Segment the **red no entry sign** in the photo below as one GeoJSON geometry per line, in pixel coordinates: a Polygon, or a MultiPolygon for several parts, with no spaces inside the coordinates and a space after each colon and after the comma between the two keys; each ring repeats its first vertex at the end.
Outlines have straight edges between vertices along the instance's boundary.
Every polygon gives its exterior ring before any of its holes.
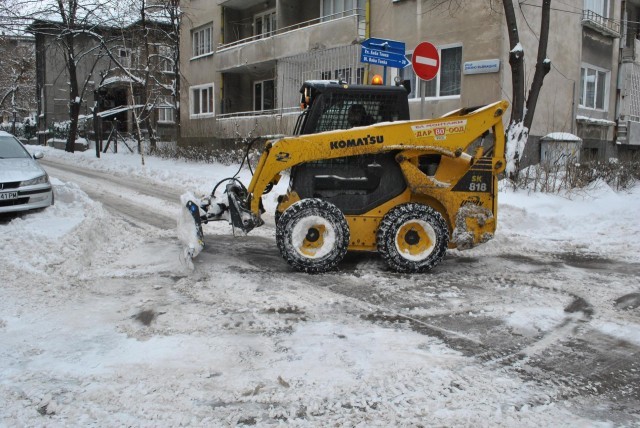
{"type": "Polygon", "coordinates": [[[440,67],[440,60],[438,50],[434,45],[428,42],[422,42],[414,50],[412,58],[412,65],[417,76],[424,80],[432,80],[437,74],[440,67]]]}

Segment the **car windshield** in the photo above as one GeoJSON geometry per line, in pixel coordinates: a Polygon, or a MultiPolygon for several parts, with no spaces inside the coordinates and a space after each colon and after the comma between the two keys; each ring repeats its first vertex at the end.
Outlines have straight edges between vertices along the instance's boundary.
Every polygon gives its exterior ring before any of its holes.
{"type": "Polygon", "coordinates": [[[26,150],[14,137],[10,136],[4,136],[0,135],[0,159],[15,158],[31,158],[30,154],[26,150]]]}

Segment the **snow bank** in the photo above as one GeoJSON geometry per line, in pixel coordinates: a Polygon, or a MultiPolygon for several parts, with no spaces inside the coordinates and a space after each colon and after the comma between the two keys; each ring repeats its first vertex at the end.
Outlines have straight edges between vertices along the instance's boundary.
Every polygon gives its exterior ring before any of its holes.
{"type": "Polygon", "coordinates": [[[38,212],[26,213],[12,219],[5,225],[0,225],[3,238],[0,242],[0,252],[4,262],[14,266],[17,271],[25,271],[36,274],[69,276],[81,275],[84,267],[99,263],[101,259],[108,259],[109,254],[97,254],[98,249],[103,248],[104,243],[113,244],[114,251],[132,244],[141,238],[140,233],[131,226],[113,217],[103,209],[102,205],[93,201],[75,183],[64,183],[52,177],[55,200],[55,205],[38,212]]]}
{"type": "Polygon", "coordinates": [[[562,251],[582,251],[587,248],[589,252],[605,256],[612,256],[631,261],[640,261],[640,224],[637,220],[637,214],[640,210],[640,185],[626,191],[617,192],[601,180],[588,189],[574,191],[560,195],[537,193],[531,193],[521,190],[515,192],[502,182],[503,190],[499,192],[498,228],[494,239],[477,251],[486,251],[491,248],[496,251],[513,252],[515,248],[528,252],[542,249],[562,251]]]}

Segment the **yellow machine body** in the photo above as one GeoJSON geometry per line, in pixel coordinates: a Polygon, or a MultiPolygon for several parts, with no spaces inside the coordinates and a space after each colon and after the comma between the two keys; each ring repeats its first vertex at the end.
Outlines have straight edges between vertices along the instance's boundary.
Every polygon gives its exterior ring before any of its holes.
{"type": "MultiPolygon", "coordinates": [[[[449,248],[465,249],[486,241],[492,237],[496,228],[497,206],[497,176],[505,167],[505,139],[502,119],[509,105],[505,100],[475,109],[460,109],[437,119],[383,123],[369,126],[284,138],[267,142],[248,189],[250,200],[249,209],[255,216],[260,216],[260,197],[267,186],[277,184],[283,171],[307,162],[354,156],[393,152],[406,181],[406,191],[361,215],[345,215],[350,232],[349,251],[376,251],[376,235],[380,222],[389,211],[400,204],[411,202],[427,205],[439,212],[447,222],[450,234],[449,248]],[[440,155],[440,160],[435,171],[426,171],[420,167],[420,159],[429,155],[440,155]],[[485,140],[489,140],[492,146],[487,149],[485,140]]],[[[291,190],[280,199],[276,212],[281,213],[301,198],[291,190]]]]}

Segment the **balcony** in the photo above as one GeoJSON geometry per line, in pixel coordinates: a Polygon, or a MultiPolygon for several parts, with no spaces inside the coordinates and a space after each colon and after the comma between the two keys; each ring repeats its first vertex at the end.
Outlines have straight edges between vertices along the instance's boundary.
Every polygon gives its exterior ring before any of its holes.
{"type": "Polygon", "coordinates": [[[628,46],[621,48],[620,53],[620,59],[621,63],[625,63],[637,61],[640,61],[640,40],[634,38],[627,41],[628,46]]]}
{"type": "Polygon", "coordinates": [[[270,33],[250,37],[224,44],[218,46],[216,54],[216,67],[219,71],[230,72],[234,69],[241,69],[248,65],[257,64],[293,56],[315,50],[350,45],[364,38],[364,11],[357,9],[330,16],[321,17],[280,28],[270,33]]]}
{"type": "Polygon", "coordinates": [[[258,5],[265,2],[265,0],[217,0],[217,5],[234,9],[239,9],[241,10],[250,8],[258,5]]]}
{"type": "Polygon", "coordinates": [[[583,26],[590,28],[606,36],[616,38],[620,38],[620,23],[608,18],[606,18],[590,10],[583,10],[582,21],[583,26]]]}

